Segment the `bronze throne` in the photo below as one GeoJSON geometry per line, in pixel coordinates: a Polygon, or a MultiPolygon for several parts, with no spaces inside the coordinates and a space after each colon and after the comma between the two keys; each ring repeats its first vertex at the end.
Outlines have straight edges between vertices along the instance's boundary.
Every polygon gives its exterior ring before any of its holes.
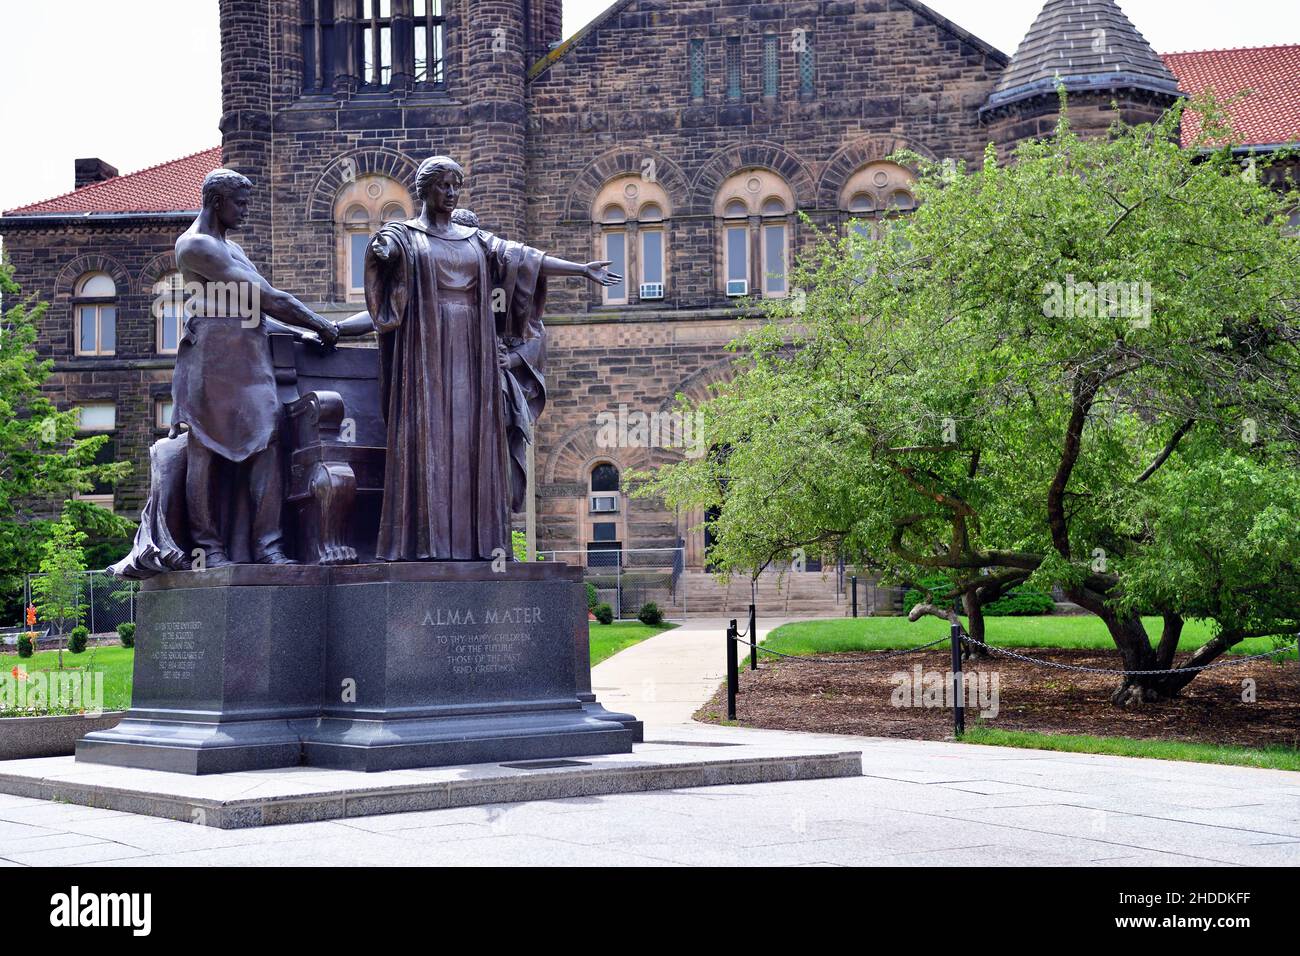
{"type": "Polygon", "coordinates": [[[298,560],[308,564],[335,565],[373,561],[383,487],[386,437],[378,390],[379,356],[378,349],[344,347],[326,351],[287,332],[270,334],[273,363],[280,397],[286,408],[282,437],[285,452],[288,537],[298,560]]]}

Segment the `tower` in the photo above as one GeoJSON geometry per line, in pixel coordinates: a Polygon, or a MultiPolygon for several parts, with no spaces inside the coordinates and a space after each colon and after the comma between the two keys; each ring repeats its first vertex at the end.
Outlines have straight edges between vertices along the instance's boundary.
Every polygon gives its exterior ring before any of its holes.
{"type": "Polygon", "coordinates": [[[1116,116],[1111,104],[1118,103],[1120,118],[1129,123],[1149,122],[1157,118],[1180,97],[1177,80],[1114,0],[1047,0],[980,113],[1001,153],[1007,154],[1021,141],[1050,135],[1059,117],[1058,81],[1064,84],[1068,97],[1068,111],[1072,127],[1083,135],[1104,135],[1116,116]]]}
{"type": "Polygon", "coordinates": [[[527,126],[525,86],[527,30],[526,10],[531,0],[469,0],[465,34],[466,92],[470,122],[468,168],[469,202],[485,227],[511,239],[524,239],[525,207],[525,166],[527,126]]]}
{"type": "Polygon", "coordinates": [[[219,126],[222,136],[222,159],[225,166],[249,177],[256,184],[250,199],[248,218],[239,236],[239,241],[252,260],[265,270],[270,280],[272,203],[271,199],[272,113],[271,49],[272,33],[270,0],[220,0],[220,21],[222,96],[222,114],[219,126]]]}

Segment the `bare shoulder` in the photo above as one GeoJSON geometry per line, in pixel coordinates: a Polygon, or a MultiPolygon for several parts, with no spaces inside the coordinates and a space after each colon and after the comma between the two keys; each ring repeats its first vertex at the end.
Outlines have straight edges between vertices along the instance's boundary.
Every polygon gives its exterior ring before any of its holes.
{"type": "Polygon", "coordinates": [[[179,237],[175,245],[175,253],[178,265],[182,264],[182,260],[206,261],[229,258],[232,251],[225,242],[215,237],[197,232],[188,232],[179,237]]]}

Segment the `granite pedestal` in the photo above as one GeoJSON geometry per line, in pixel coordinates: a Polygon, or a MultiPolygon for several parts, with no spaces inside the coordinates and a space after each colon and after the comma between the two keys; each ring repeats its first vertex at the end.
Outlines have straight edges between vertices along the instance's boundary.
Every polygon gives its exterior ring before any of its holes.
{"type": "Polygon", "coordinates": [[[290,766],[299,763],[300,739],[294,723],[318,716],[328,620],[325,599],[328,570],[317,567],[235,565],[198,572],[174,572],[145,582],[138,596],[132,707],[116,728],[90,733],[77,743],[76,758],[81,761],[200,774],[290,766]]]}
{"type": "Polygon", "coordinates": [[[554,563],[508,563],[498,572],[488,562],[423,562],[316,567],[239,565],[199,572],[175,572],[146,581],[139,595],[134,705],[116,729],[88,734],[76,746],[79,761],[198,774],[309,765],[368,771],[630,752],[642,729],[633,716],[605,711],[590,693],[586,608],[580,569],[554,563]]]}

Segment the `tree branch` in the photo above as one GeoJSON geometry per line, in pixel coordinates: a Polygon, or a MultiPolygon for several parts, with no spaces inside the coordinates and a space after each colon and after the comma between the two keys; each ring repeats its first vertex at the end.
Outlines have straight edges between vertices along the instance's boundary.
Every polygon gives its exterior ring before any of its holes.
{"type": "Polygon", "coordinates": [[[1191,429],[1195,423],[1195,418],[1188,418],[1174,433],[1167,442],[1162,450],[1144,472],[1136,479],[1136,483],[1146,482],[1164,463],[1171,455],[1181,440],[1191,429]]]}

